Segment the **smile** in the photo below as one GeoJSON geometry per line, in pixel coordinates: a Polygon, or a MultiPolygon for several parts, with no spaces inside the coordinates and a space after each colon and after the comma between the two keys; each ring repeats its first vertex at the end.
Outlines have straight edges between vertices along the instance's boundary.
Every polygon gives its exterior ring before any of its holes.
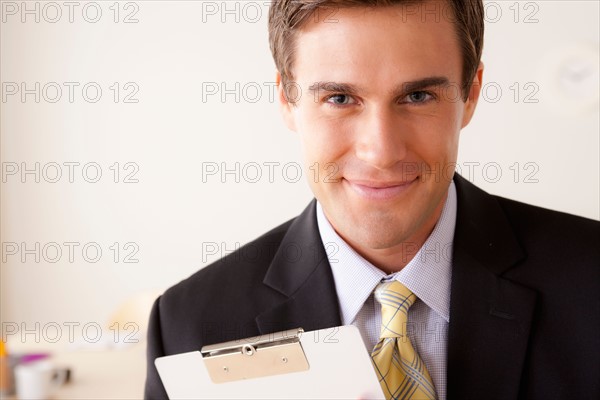
{"type": "Polygon", "coordinates": [[[413,183],[417,181],[417,178],[410,181],[400,182],[382,182],[368,181],[343,179],[344,184],[348,185],[353,191],[363,198],[371,200],[386,200],[394,198],[401,195],[411,188],[413,183]]]}

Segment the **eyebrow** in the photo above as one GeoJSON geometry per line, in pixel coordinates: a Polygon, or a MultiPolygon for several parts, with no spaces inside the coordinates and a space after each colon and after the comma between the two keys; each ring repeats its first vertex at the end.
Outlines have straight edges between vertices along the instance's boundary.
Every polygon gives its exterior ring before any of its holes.
{"type": "Polygon", "coordinates": [[[405,82],[395,89],[398,92],[405,93],[417,91],[428,88],[435,87],[442,87],[447,86],[451,83],[447,77],[440,76],[435,77],[429,77],[414,81],[405,82]]]}
{"type": "MultiPolygon", "coordinates": [[[[442,76],[425,77],[418,80],[405,82],[396,86],[391,92],[395,94],[403,94],[434,87],[442,87],[450,84],[449,78],[442,76]]],[[[329,92],[337,92],[351,95],[355,95],[360,92],[362,88],[353,84],[345,83],[332,82],[316,82],[309,87],[308,90],[313,93],[318,91],[329,92]]]]}
{"type": "Polygon", "coordinates": [[[340,92],[349,94],[354,95],[359,91],[359,88],[354,85],[346,83],[330,82],[316,82],[309,87],[309,92],[318,92],[322,91],[327,92],[340,92]]]}

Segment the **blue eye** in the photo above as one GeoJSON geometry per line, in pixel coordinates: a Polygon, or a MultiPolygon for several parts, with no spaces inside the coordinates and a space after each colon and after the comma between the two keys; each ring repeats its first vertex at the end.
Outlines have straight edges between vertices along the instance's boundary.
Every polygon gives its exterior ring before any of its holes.
{"type": "Polygon", "coordinates": [[[408,98],[410,103],[423,103],[429,100],[433,97],[430,93],[423,91],[417,91],[408,95],[407,98],[408,98]]]}
{"type": "Polygon", "coordinates": [[[352,103],[352,99],[350,96],[343,94],[335,94],[330,96],[325,100],[329,103],[335,105],[347,105],[352,103]]]}

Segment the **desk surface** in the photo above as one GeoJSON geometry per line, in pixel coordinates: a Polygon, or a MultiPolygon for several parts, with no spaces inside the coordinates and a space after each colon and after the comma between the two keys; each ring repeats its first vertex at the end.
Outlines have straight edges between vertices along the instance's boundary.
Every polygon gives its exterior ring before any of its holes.
{"type": "Polygon", "coordinates": [[[99,350],[78,350],[72,351],[63,348],[45,349],[53,352],[52,360],[58,366],[70,367],[71,371],[71,381],[57,390],[52,398],[57,399],[142,399],[145,376],[145,340],[130,347],[121,349],[99,350]]]}
{"type": "Polygon", "coordinates": [[[53,397],[61,399],[143,399],[143,386],[145,378],[145,345],[141,343],[132,348],[121,350],[91,351],[81,351],[58,354],[53,358],[57,364],[70,367],[72,371],[72,378],[70,382],[59,389],[53,397]]]}

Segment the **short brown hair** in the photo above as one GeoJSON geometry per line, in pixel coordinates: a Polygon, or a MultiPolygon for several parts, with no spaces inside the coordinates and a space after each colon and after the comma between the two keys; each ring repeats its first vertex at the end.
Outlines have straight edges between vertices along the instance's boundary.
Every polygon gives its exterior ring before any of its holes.
{"type": "MultiPolygon", "coordinates": [[[[276,66],[282,77],[283,84],[293,81],[292,67],[294,59],[294,39],[296,31],[319,9],[323,8],[344,7],[382,7],[402,4],[405,5],[425,2],[427,0],[272,0],[269,15],[269,44],[276,66]]],[[[471,84],[477,70],[482,54],[484,30],[484,15],[483,0],[437,0],[450,5],[453,20],[461,47],[463,61],[462,78],[461,88],[462,86],[463,102],[467,99],[471,84]]]]}

